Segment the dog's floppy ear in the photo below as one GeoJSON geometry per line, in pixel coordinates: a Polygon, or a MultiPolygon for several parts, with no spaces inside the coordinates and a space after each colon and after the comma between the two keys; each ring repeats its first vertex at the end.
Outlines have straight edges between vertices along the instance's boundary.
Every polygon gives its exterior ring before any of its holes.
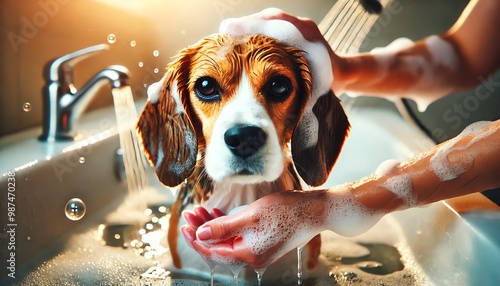
{"type": "Polygon", "coordinates": [[[148,95],[149,99],[138,121],[137,128],[139,135],[142,140],[144,150],[151,165],[155,167],[157,176],[162,183],[171,187],[176,186],[183,182],[192,172],[196,163],[198,148],[196,134],[190,119],[182,104],[181,92],[178,86],[178,77],[180,66],[171,64],[162,80],[159,82],[151,85],[148,90],[148,95]]]}
{"type": "Polygon", "coordinates": [[[304,181],[311,186],[318,186],[324,183],[327,179],[335,163],[340,152],[350,127],[347,117],[342,107],[339,99],[334,94],[331,89],[327,94],[320,96],[311,110],[306,110],[302,118],[296,127],[292,136],[291,147],[292,156],[296,170],[304,181]]]}

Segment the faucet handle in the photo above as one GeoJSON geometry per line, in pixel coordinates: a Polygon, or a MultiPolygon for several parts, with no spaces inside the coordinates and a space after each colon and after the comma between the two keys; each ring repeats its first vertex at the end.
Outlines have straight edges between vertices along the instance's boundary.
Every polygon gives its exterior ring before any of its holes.
{"type": "Polygon", "coordinates": [[[45,71],[46,80],[56,82],[61,82],[72,83],[72,74],[73,66],[80,61],[88,57],[93,55],[98,52],[109,50],[109,45],[105,44],[99,44],[82,49],[63,56],[53,60],[46,64],[45,71]]]}

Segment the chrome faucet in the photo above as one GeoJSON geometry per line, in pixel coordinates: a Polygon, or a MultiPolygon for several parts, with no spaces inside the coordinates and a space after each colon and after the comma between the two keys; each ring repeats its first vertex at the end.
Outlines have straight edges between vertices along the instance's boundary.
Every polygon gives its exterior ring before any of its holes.
{"type": "Polygon", "coordinates": [[[74,129],[76,120],[78,119],[98,90],[103,84],[109,83],[113,89],[127,85],[126,81],[129,77],[129,72],[127,68],[119,65],[112,65],[100,71],[84,85],[81,89],[77,90],[73,83],[73,66],[80,61],[100,51],[108,50],[109,46],[105,44],[101,44],[82,49],[53,60],[46,64],[44,72],[46,83],[43,92],[44,111],[43,128],[43,133],[38,139],[42,141],[51,141],[74,140],[74,129]]]}

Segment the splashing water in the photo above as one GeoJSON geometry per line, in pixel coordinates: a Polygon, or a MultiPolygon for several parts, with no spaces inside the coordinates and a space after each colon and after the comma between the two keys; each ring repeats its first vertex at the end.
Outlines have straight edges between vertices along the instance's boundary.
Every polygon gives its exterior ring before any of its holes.
{"type": "Polygon", "coordinates": [[[204,259],[208,266],[210,270],[210,285],[212,286],[216,285],[214,283],[215,272],[214,269],[216,265],[216,264],[213,263],[206,259],[204,259]]]}
{"type": "Polygon", "coordinates": [[[79,220],[83,218],[86,212],[86,206],[84,202],[80,199],[78,198],[73,198],[68,201],[65,207],[65,215],[66,215],[68,219],[75,221],[79,220]]]}
{"type": "Polygon", "coordinates": [[[27,102],[26,101],[23,105],[23,109],[26,113],[27,112],[31,111],[31,103],[27,102]]]}
{"type": "Polygon", "coordinates": [[[302,285],[302,252],[304,245],[303,243],[302,245],[298,246],[297,249],[297,285],[302,285]]]}
{"type": "Polygon", "coordinates": [[[114,34],[110,34],[107,36],[107,40],[109,44],[114,44],[116,41],[116,36],[114,34]]]}
{"type": "Polygon", "coordinates": [[[256,272],[257,276],[258,286],[260,286],[262,282],[263,275],[266,270],[265,266],[264,268],[256,269],[253,270],[256,272]]]}
{"type": "Polygon", "coordinates": [[[214,267],[216,266],[212,265],[208,267],[210,267],[210,274],[211,276],[210,281],[210,285],[213,286],[214,286],[214,275],[215,277],[214,267]]]}
{"type": "Polygon", "coordinates": [[[234,286],[238,286],[238,280],[240,269],[239,269],[235,271],[233,271],[234,286]]]}

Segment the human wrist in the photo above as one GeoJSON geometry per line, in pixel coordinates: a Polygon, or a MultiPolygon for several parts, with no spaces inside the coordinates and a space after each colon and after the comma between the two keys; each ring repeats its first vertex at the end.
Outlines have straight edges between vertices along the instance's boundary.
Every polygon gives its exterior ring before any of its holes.
{"type": "Polygon", "coordinates": [[[358,189],[356,185],[349,183],[328,189],[326,198],[322,200],[322,203],[327,206],[324,217],[324,229],[327,229],[344,236],[355,236],[364,233],[376,224],[387,212],[383,209],[372,208],[366,205],[358,198],[356,193],[358,189]]]}
{"type": "Polygon", "coordinates": [[[340,94],[344,92],[346,87],[345,80],[348,76],[348,62],[345,58],[338,55],[332,51],[330,51],[330,56],[333,74],[332,89],[335,94],[340,94]]]}

